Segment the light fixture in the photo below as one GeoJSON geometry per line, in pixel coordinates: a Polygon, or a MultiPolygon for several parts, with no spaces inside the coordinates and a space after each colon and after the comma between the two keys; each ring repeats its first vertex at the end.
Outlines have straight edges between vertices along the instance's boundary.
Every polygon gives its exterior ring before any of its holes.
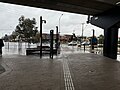
{"type": "Polygon", "coordinates": [[[116,2],[116,5],[119,5],[120,3],[120,1],[116,2]]]}
{"type": "Polygon", "coordinates": [[[99,18],[97,17],[93,18],[96,20],[99,18]]]}

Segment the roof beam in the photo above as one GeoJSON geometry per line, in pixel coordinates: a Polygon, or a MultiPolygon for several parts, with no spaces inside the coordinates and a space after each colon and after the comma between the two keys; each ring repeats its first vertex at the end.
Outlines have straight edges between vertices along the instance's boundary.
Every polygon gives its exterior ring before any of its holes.
{"type": "Polygon", "coordinates": [[[10,3],[15,4],[29,6],[41,8],[56,10],[70,12],[82,14],[93,15],[95,15],[99,13],[103,13],[102,12],[107,10],[113,7],[114,7],[114,5],[102,2],[101,2],[98,0],[88,0],[90,1],[86,0],[0,0],[0,2],[10,3]]]}

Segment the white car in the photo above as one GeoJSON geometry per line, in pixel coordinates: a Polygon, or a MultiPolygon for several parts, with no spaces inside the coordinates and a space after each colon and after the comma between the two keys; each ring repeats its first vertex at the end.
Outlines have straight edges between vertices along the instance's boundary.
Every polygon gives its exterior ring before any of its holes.
{"type": "Polygon", "coordinates": [[[68,46],[76,46],[77,44],[77,42],[75,41],[70,41],[72,42],[68,43],[68,46]]]}
{"type": "Polygon", "coordinates": [[[87,41],[83,42],[82,41],[81,45],[90,45],[90,42],[85,42],[87,41]]]}

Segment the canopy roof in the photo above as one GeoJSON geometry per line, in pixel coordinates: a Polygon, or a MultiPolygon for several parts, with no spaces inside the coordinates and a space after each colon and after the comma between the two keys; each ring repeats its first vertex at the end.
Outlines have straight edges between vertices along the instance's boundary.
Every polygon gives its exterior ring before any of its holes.
{"type": "Polygon", "coordinates": [[[103,12],[117,6],[118,6],[119,8],[120,4],[119,0],[0,0],[0,2],[2,2],[16,4],[30,6],[35,7],[49,9],[63,11],[71,12],[76,13],[90,15],[95,15],[103,12]]]}

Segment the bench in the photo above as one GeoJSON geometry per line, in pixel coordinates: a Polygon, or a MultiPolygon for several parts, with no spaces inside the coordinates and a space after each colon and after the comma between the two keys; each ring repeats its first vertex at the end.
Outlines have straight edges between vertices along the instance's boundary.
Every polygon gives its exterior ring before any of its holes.
{"type": "MultiPolygon", "coordinates": [[[[40,54],[40,46],[36,47],[38,48],[27,48],[26,51],[26,55],[39,54],[40,54]]],[[[48,46],[42,46],[42,53],[45,54],[50,54],[50,47],[48,46]]],[[[53,48],[53,54],[57,54],[57,49],[55,48],[53,48]]]]}

